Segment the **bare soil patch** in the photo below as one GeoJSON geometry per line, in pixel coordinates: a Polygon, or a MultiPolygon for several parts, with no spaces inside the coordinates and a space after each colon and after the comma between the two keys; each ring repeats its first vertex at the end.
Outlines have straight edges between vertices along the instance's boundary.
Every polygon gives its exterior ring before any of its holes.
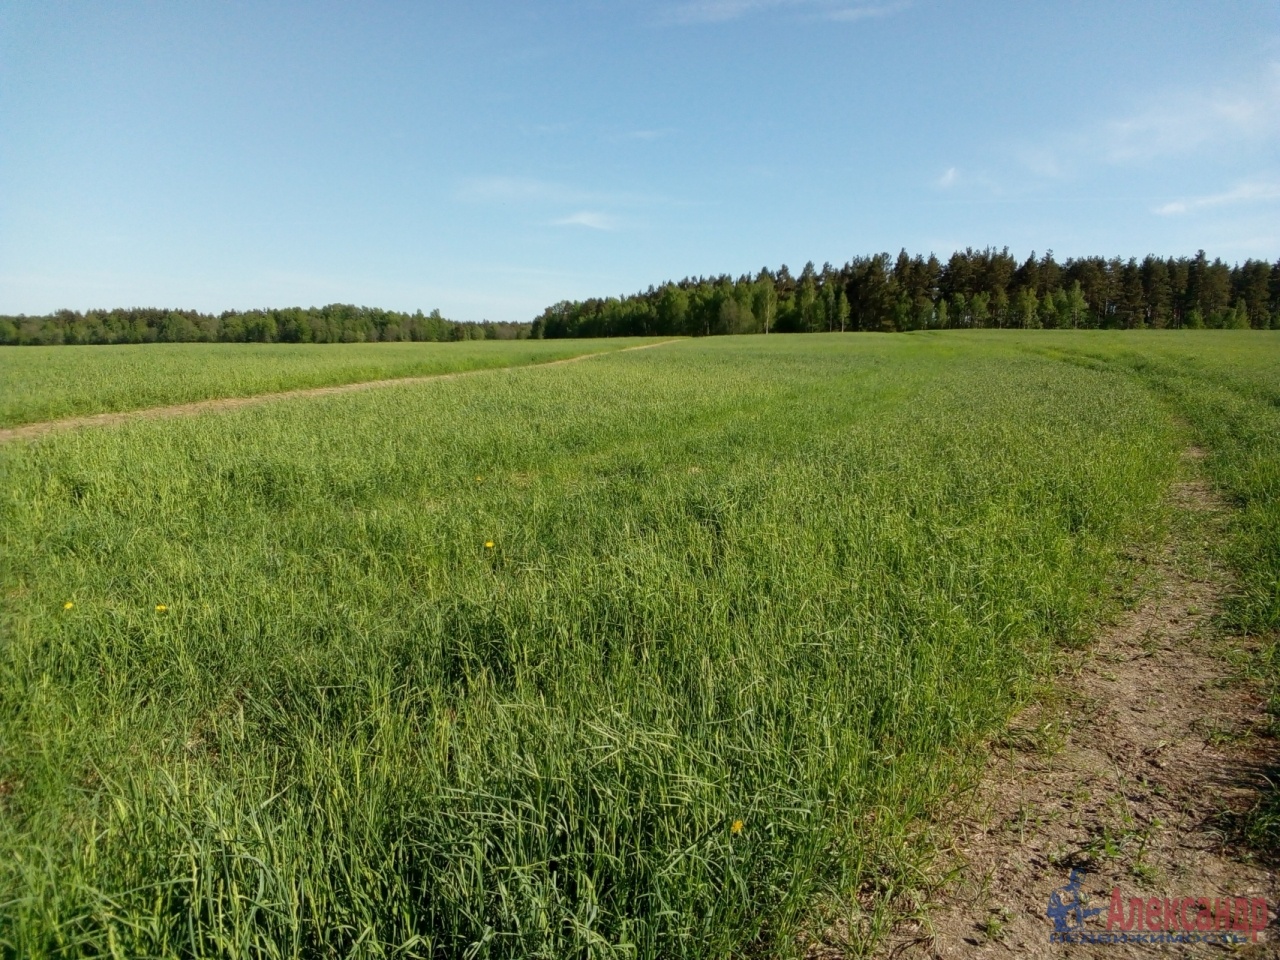
{"type": "MultiPolygon", "coordinates": [[[[1189,955],[1280,956],[1276,872],[1230,841],[1223,815],[1248,809],[1278,755],[1261,695],[1237,676],[1223,655],[1225,642],[1242,647],[1244,641],[1216,636],[1212,619],[1230,582],[1206,558],[1205,544],[1185,532],[1172,538],[1153,563],[1153,582],[1142,603],[1105,632],[1057,684],[1055,695],[1023,712],[996,746],[973,796],[959,798],[946,827],[955,837],[952,879],[917,906],[920,919],[901,924],[881,950],[883,956],[915,958],[1189,955]],[[1067,885],[1073,868],[1085,872],[1079,893],[1088,908],[1103,908],[1084,928],[1104,933],[1113,888],[1121,889],[1127,913],[1129,898],[1266,897],[1272,925],[1248,946],[1168,945],[1092,945],[1051,943],[1055,925],[1046,913],[1052,895],[1067,885]]],[[[1175,488],[1176,506],[1205,522],[1188,528],[1212,537],[1224,508],[1204,483],[1192,480],[1175,488]]]]}
{"type": "Polygon", "coordinates": [[[91,427],[109,426],[133,420],[166,418],[218,412],[252,406],[278,400],[336,395],[381,388],[455,379],[487,373],[556,366],[583,361],[595,357],[663,346],[677,341],[667,340],[661,342],[639,345],[616,350],[595,352],[551,361],[508,367],[492,367],[446,373],[358,382],[329,386],[297,389],[240,397],[216,398],[186,403],[133,410],[72,417],[0,429],[0,443],[15,440],[36,438],[55,431],[91,427]]]}

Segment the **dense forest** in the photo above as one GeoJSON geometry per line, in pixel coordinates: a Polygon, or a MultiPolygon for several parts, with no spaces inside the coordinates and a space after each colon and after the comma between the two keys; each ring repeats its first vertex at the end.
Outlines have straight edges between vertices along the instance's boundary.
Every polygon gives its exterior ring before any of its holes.
{"type": "Polygon", "coordinates": [[[807,264],[797,278],[785,267],[740,277],[688,278],[624,297],[558,303],[546,309],[533,323],[534,337],[572,337],[836,331],[895,331],[944,328],[1280,328],[1280,265],[1252,259],[1232,267],[1199,251],[1194,257],[1129,259],[1088,257],[1057,262],[1051,252],[1019,263],[1006,249],[956,252],[945,264],[934,257],[880,254],[854,259],[840,268],[807,264]]]}
{"type": "Polygon", "coordinates": [[[102,344],[161,342],[266,342],[321,343],[396,341],[438,341],[491,339],[523,339],[530,336],[530,324],[460,322],[446,319],[436,309],[426,316],[419,311],[412,314],[333,303],[325,307],[230,311],[215,315],[186,310],[144,308],[93,310],[83,313],[67,310],[44,316],[0,316],[0,345],[102,344]]]}
{"type": "Polygon", "coordinates": [[[880,254],[855,258],[840,268],[807,264],[797,278],[785,266],[751,275],[686,278],[628,296],[557,302],[530,323],[461,322],[443,318],[439,311],[406,313],[334,303],[325,307],[232,311],[216,314],[149,308],[57,312],[42,316],[0,316],[0,344],[97,344],[190,341],[315,343],[685,335],[836,331],[896,331],[949,328],[1280,328],[1280,264],[1253,259],[1231,266],[1200,251],[1194,257],[1129,259],[1088,257],[1057,262],[1051,252],[1019,262],[1007,251],[990,248],[954,253],[945,264],[934,257],[880,254]]]}

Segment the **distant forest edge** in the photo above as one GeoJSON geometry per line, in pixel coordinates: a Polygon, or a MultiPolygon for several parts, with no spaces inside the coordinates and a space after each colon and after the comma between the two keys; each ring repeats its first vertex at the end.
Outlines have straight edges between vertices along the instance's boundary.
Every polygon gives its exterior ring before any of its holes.
{"type": "Polygon", "coordinates": [[[969,248],[942,263],[935,257],[881,254],[856,258],[840,268],[807,264],[797,279],[786,268],[738,277],[688,278],[625,297],[561,302],[546,309],[532,324],[534,337],[703,335],[768,332],[895,331],[954,328],[1280,328],[1280,264],[1251,259],[1232,267],[1199,251],[1194,257],[1129,259],[1088,257],[1058,263],[1050,252],[1019,264],[1007,250],[969,248]]]}
{"type": "Polygon", "coordinates": [[[407,313],[333,303],[323,307],[228,311],[214,315],[195,311],[148,308],[78,311],[64,310],[45,316],[0,316],[0,345],[108,344],[162,342],[255,342],[328,343],[417,341],[508,340],[530,338],[530,323],[459,322],[442,317],[439,311],[407,313]]]}
{"type": "Polygon", "coordinates": [[[275,342],[312,343],[739,334],[779,332],[894,331],[958,328],[1231,328],[1280,329],[1280,261],[1249,260],[1231,266],[1200,251],[1194,257],[1129,259],[1088,257],[1057,262],[1051,252],[1018,263],[1008,249],[955,252],[944,265],[937,257],[880,254],[854,258],[842,267],[806,265],[797,278],[784,266],[775,271],[764,268],[756,275],[685,278],[627,296],[558,302],[529,323],[462,322],[441,317],[440,311],[407,313],[347,305],[206,313],[150,308],[58,312],[42,316],[0,316],[0,345],[172,342],[275,342]]]}

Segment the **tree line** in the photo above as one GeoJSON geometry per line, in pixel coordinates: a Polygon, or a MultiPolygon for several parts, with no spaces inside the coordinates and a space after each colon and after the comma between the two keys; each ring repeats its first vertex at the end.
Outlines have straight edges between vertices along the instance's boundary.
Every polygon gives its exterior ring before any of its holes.
{"type": "Polygon", "coordinates": [[[268,342],[319,343],[631,336],[657,336],[836,331],[896,331],[956,328],[1280,328],[1280,264],[1251,259],[1231,266],[1200,251],[1194,257],[1129,259],[1094,257],[1070,258],[1059,264],[1051,252],[1018,262],[1007,249],[965,249],[943,263],[935,256],[877,254],[853,259],[840,268],[807,264],[796,278],[786,266],[752,275],[685,278],[627,296],[559,302],[545,309],[532,323],[455,321],[437,311],[408,313],[342,304],[206,314],[195,311],[142,308],[59,312],[40,316],[0,316],[0,345],[164,342],[268,342]]]}
{"type": "Polygon", "coordinates": [[[937,257],[880,254],[855,258],[839,268],[807,264],[797,278],[784,265],[776,271],[765,268],[755,275],[686,278],[628,296],[560,302],[547,308],[532,322],[533,337],[651,336],[834,331],[896,331],[955,328],[1280,328],[1280,264],[1254,259],[1230,266],[1199,251],[1194,257],[1131,259],[1087,257],[1056,261],[1051,251],[1019,263],[1007,249],[970,249],[954,253],[944,265],[937,257]]]}
{"type": "Polygon", "coordinates": [[[0,316],[0,345],[108,344],[163,342],[245,342],[330,343],[410,341],[448,341],[490,339],[524,339],[530,337],[530,323],[463,322],[444,318],[439,311],[407,313],[332,303],[323,307],[228,311],[213,315],[196,311],[148,308],[78,311],[63,310],[44,316],[0,316]]]}

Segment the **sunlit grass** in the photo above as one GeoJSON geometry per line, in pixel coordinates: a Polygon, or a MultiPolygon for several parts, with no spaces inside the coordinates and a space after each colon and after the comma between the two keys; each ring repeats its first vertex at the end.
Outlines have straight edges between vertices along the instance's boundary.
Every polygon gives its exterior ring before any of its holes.
{"type": "Polygon", "coordinates": [[[856,913],[854,893],[905,881],[910,828],[954,790],[964,765],[1062,649],[1083,643],[1112,596],[1126,545],[1153,537],[1184,436],[1163,398],[1124,368],[1063,362],[1013,338],[812,336],[691,341],[568,365],[280,404],[214,416],[61,435],[0,448],[4,649],[0,672],[0,936],[15,955],[561,957],[785,954],[819,902],[851,905],[855,937],[871,934],[884,915],[856,913]]]}
{"type": "Polygon", "coordinates": [[[223,397],[239,397],[292,389],[538,363],[587,353],[606,352],[650,341],[639,339],[582,341],[471,341],[452,343],[302,344],[212,344],[168,343],[102,346],[0,347],[0,427],[90,413],[113,412],[223,397]]]}
{"type": "MultiPolygon", "coordinates": [[[[1225,520],[1227,535],[1210,543],[1211,550],[1233,571],[1235,586],[1226,598],[1221,625],[1225,630],[1246,636],[1254,653],[1244,665],[1269,694],[1273,725],[1280,722],[1280,332],[1230,331],[1193,334],[1115,335],[1099,340],[1058,336],[1054,346],[1073,356],[1128,372],[1167,401],[1173,414],[1186,423],[1192,437],[1206,452],[1203,467],[1231,508],[1225,520]]],[[[1272,784],[1246,816],[1228,815],[1225,819],[1237,825],[1239,838],[1274,860],[1280,856],[1280,777],[1271,769],[1272,784]]]]}

